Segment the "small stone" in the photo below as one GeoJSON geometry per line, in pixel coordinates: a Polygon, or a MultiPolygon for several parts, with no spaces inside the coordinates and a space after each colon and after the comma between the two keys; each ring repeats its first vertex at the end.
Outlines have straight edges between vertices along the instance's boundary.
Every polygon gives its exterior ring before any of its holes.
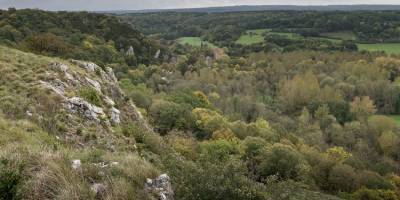
{"type": "Polygon", "coordinates": [[[102,199],[103,196],[104,198],[106,191],[106,186],[104,184],[100,183],[96,183],[91,186],[91,190],[96,194],[96,199],[102,199]]]}
{"type": "Polygon", "coordinates": [[[28,117],[32,117],[34,115],[28,110],[27,109],[26,114],[28,117]]]}
{"type": "Polygon", "coordinates": [[[81,160],[75,159],[77,160],[73,160],[72,163],[72,168],[75,170],[79,169],[81,166],[81,160]]]}

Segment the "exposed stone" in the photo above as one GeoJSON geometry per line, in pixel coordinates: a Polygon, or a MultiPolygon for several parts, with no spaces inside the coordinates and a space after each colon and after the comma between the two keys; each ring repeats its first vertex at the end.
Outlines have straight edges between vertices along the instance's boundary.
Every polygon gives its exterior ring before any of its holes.
{"type": "Polygon", "coordinates": [[[161,53],[161,52],[160,48],[156,53],[154,57],[156,59],[158,59],[161,53]]]}
{"type": "Polygon", "coordinates": [[[96,69],[100,69],[100,67],[94,63],[90,62],[86,62],[77,60],[71,60],[71,63],[75,64],[87,70],[88,71],[95,71],[96,69]]]}
{"type": "Polygon", "coordinates": [[[41,81],[41,80],[38,82],[47,88],[50,89],[56,93],[61,96],[64,96],[66,86],[67,88],[68,86],[68,85],[60,80],[58,79],[56,79],[50,82],[41,81]]]}
{"type": "Polygon", "coordinates": [[[51,63],[51,65],[50,65],[53,69],[61,72],[66,73],[69,68],[68,66],[62,63],[56,62],[55,63],[51,63]]]}
{"type": "Polygon", "coordinates": [[[127,56],[134,56],[135,54],[134,50],[132,46],[130,46],[126,53],[127,56]]]}
{"type": "Polygon", "coordinates": [[[26,112],[26,116],[28,117],[32,117],[33,116],[32,111],[31,113],[28,109],[26,112]]]}
{"type": "Polygon", "coordinates": [[[83,114],[87,119],[92,120],[99,122],[99,117],[101,117],[105,116],[105,115],[102,108],[96,106],[91,104],[83,99],[78,97],[67,98],[67,106],[66,106],[71,112],[75,113],[77,112],[83,114]]]}
{"type": "Polygon", "coordinates": [[[115,106],[115,102],[110,98],[111,97],[105,96],[103,100],[104,100],[104,101],[107,105],[112,107],[115,106]]]}
{"type": "Polygon", "coordinates": [[[159,200],[173,200],[174,198],[174,193],[172,189],[172,186],[170,181],[170,177],[166,174],[163,174],[161,175],[155,179],[147,179],[145,185],[146,190],[156,193],[158,196],[159,200]]]}
{"type": "Polygon", "coordinates": [[[95,198],[98,199],[103,199],[104,195],[105,197],[106,191],[106,186],[104,184],[100,183],[95,183],[91,186],[91,190],[96,194],[95,198]]]}
{"type": "Polygon", "coordinates": [[[81,168],[81,160],[75,159],[77,160],[73,160],[72,163],[72,168],[75,170],[77,170],[81,168]]]}
{"type": "Polygon", "coordinates": [[[212,58],[209,56],[207,56],[205,62],[207,66],[207,67],[211,67],[212,65],[212,58]]]}
{"type": "Polygon", "coordinates": [[[120,111],[114,107],[111,109],[111,121],[114,125],[118,125],[120,122],[120,111]]]}
{"type": "Polygon", "coordinates": [[[101,93],[101,86],[99,82],[91,79],[87,77],[85,77],[85,79],[94,89],[100,93],[101,93]]]}

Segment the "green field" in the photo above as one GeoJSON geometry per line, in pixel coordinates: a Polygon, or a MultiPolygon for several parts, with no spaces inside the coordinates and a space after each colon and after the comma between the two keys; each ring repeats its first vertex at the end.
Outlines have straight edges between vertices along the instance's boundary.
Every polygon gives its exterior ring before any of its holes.
{"type": "Polygon", "coordinates": [[[270,29],[256,29],[254,30],[249,30],[239,38],[236,42],[237,44],[248,45],[265,42],[264,41],[264,35],[266,34],[271,35],[273,34],[287,37],[291,39],[303,38],[299,35],[294,33],[272,32],[272,30],[270,29]]]}
{"type": "Polygon", "coordinates": [[[395,120],[398,127],[399,126],[400,128],[400,115],[389,115],[387,116],[395,120]]]}
{"type": "Polygon", "coordinates": [[[335,39],[344,40],[356,40],[357,37],[356,36],[353,32],[347,31],[342,31],[338,32],[331,32],[319,34],[323,37],[335,39]]]}
{"type": "Polygon", "coordinates": [[[264,42],[264,38],[263,34],[272,30],[268,29],[256,29],[254,30],[250,30],[246,31],[246,33],[241,36],[236,42],[237,44],[248,45],[259,43],[260,43],[264,42]]]}
{"type": "Polygon", "coordinates": [[[206,45],[210,47],[211,48],[216,48],[216,45],[213,44],[207,41],[202,40],[200,37],[182,37],[176,40],[181,44],[187,44],[192,46],[199,47],[203,45],[206,45]]]}
{"type": "Polygon", "coordinates": [[[400,43],[383,43],[379,44],[357,44],[359,49],[359,50],[374,51],[381,51],[385,52],[389,54],[400,54],[400,43]]]}

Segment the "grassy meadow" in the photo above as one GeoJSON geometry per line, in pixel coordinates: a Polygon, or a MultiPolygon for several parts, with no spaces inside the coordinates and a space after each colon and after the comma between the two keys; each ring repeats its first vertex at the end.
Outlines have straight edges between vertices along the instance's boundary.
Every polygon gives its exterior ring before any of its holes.
{"type": "Polygon", "coordinates": [[[337,39],[342,40],[355,40],[357,39],[356,35],[352,32],[346,31],[341,31],[337,32],[332,32],[322,33],[321,36],[327,38],[337,39]]]}
{"type": "Polygon", "coordinates": [[[400,43],[380,43],[376,44],[358,44],[358,46],[359,50],[374,51],[381,51],[385,52],[389,54],[400,54],[400,43]]]}
{"type": "Polygon", "coordinates": [[[283,36],[287,37],[291,39],[301,38],[303,37],[299,35],[294,33],[273,32],[272,33],[272,29],[255,29],[253,30],[247,30],[236,42],[237,44],[248,45],[260,43],[264,42],[264,34],[273,35],[271,34],[283,36]]]}
{"type": "Polygon", "coordinates": [[[182,37],[176,40],[181,44],[186,44],[192,46],[199,47],[203,44],[204,45],[206,45],[212,48],[216,48],[216,45],[213,44],[207,41],[202,40],[200,37],[182,37]]]}

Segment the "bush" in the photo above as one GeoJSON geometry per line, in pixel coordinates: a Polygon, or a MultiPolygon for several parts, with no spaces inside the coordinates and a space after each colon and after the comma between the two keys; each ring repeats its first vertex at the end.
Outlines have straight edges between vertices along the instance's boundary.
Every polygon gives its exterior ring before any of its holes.
{"type": "Polygon", "coordinates": [[[276,175],[281,179],[284,180],[290,179],[299,180],[303,179],[308,172],[308,165],[303,158],[301,154],[291,147],[287,145],[285,145],[278,143],[269,148],[261,155],[263,160],[259,167],[259,170],[263,178],[265,178],[269,176],[276,175]]]}
{"type": "Polygon", "coordinates": [[[84,87],[79,90],[78,95],[90,103],[97,106],[101,107],[103,103],[100,95],[94,88],[90,87],[84,87]]]}
{"type": "Polygon", "coordinates": [[[0,199],[9,200],[16,199],[18,187],[20,186],[23,176],[21,173],[22,169],[22,165],[18,163],[15,163],[15,161],[9,160],[5,158],[1,158],[0,161],[0,199]]]}

